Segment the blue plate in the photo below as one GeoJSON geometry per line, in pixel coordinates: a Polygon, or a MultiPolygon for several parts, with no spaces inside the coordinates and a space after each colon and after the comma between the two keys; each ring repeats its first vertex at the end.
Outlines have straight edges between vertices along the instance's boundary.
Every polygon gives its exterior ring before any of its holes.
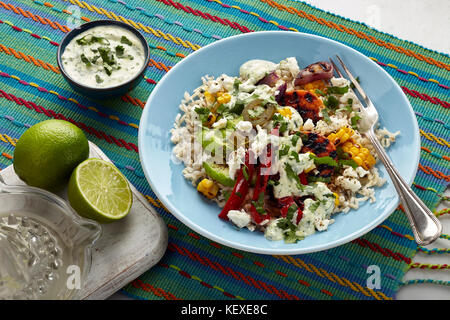
{"type": "Polygon", "coordinates": [[[179,106],[185,92],[191,92],[201,84],[201,77],[205,75],[218,76],[223,73],[233,76],[238,75],[240,65],[251,59],[265,59],[277,63],[287,57],[296,57],[301,67],[339,54],[349,66],[352,72],[360,77],[362,85],[379,110],[381,125],[393,132],[402,131],[394,145],[388,149],[388,154],[407,183],[412,184],[418,166],[420,147],[420,140],[418,126],[412,107],[399,86],[382,68],[365,56],[351,48],[337,42],[317,36],[300,33],[269,31],[234,36],[211,44],[191,54],[178,63],[165,75],[154,89],[147,102],[140,122],[139,137],[139,155],[145,175],[157,196],[173,215],[190,228],[207,238],[227,246],[246,251],[265,254],[302,254],[324,250],[344,244],[367,233],[385,220],[399,204],[399,198],[382,164],[377,165],[382,176],[387,178],[387,183],[381,188],[376,189],[376,202],[371,204],[367,202],[346,214],[340,213],[334,216],[335,221],[326,232],[318,232],[295,244],[287,244],[282,241],[275,242],[266,240],[262,233],[245,230],[238,230],[229,223],[217,218],[221,208],[206,199],[182,176],[183,164],[174,163],[172,155],[173,144],[170,139],[170,132],[176,116],[180,111],[179,106]]]}

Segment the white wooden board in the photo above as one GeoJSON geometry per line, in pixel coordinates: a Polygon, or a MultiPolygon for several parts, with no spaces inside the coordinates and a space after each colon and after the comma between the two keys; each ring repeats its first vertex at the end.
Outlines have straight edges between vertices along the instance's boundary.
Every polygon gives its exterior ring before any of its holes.
{"type": "MultiPolygon", "coordinates": [[[[163,220],[134,186],[130,184],[134,196],[131,211],[123,220],[109,224],[102,224],[102,234],[92,248],[92,265],[86,280],[78,297],[82,299],[105,299],[155,265],[162,257],[167,247],[168,239],[167,228],[163,220]]],[[[0,175],[7,185],[24,185],[23,181],[18,178],[11,165],[0,172],[0,175]]],[[[110,161],[104,153],[94,144],[90,141],[90,158],[98,158],[110,161]]],[[[63,191],[58,195],[67,200],[66,191],[63,191]]]]}

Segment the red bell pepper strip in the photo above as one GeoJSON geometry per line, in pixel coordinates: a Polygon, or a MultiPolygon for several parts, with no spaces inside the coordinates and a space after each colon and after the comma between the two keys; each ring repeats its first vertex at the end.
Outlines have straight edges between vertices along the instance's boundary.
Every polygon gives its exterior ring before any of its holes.
{"type": "Polygon", "coordinates": [[[298,225],[301,220],[303,216],[303,211],[299,208],[298,208],[296,220],[296,224],[298,225]]]}
{"type": "Polygon", "coordinates": [[[247,194],[253,174],[254,169],[254,165],[249,152],[246,153],[244,166],[242,165],[239,171],[237,176],[237,180],[234,186],[231,194],[224,207],[220,213],[218,217],[225,220],[229,220],[227,215],[230,210],[238,210],[240,209],[247,194]],[[244,174],[244,170],[246,170],[246,174],[244,174]]]}
{"type": "MultiPolygon", "coordinates": [[[[297,205],[295,202],[293,197],[289,196],[287,197],[286,197],[279,199],[280,204],[282,204],[281,213],[282,217],[286,218],[289,209],[293,204],[297,205]]],[[[298,207],[297,211],[296,224],[298,224],[299,223],[303,216],[303,211],[298,207]]]]}
{"type": "Polygon", "coordinates": [[[288,210],[291,206],[291,205],[295,203],[294,199],[292,196],[288,196],[288,197],[281,198],[278,200],[281,205],[282,205],[281,212],[282,217],[286,218],[288,210]]]}
{"type": "Polygon", "coordinates": [[[302,185],[308,185],[308,182],[307,177],[305,172],[301,172],[303,173],[299,174],[300,181],[302,185]]]}
{"type": "Polygon", "coordinates": [[[250,213],[253,220],[256,224],[259,224],[266,219],[262,214],[258,212],[254,204],[254,202],[259,200],[261,195],[265,195],[266,190],[269,178],[269,175],[266,171],[264,175],[262,172],[271,167],[271,163],[272,163],[271,159],[272,151],[271,145],[268,145],[265,163],[261,163],[258,168],[257,173],[257,178],[255,186],[250,209],[250,213]]]}

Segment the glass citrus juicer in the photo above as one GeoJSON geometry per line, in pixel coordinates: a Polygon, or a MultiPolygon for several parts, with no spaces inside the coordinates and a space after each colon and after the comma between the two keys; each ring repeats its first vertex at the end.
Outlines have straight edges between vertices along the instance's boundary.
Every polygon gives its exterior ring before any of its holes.
{"type": "Polygon", "coordinates": [[[101,231],[100,225],[93,221],[82,218],[61,198],[47,191],[35,187],[6,185],[0,176],[0,299],[78,299],[91,266],[91,249],[95,241],[100,237],[101,231]]]}

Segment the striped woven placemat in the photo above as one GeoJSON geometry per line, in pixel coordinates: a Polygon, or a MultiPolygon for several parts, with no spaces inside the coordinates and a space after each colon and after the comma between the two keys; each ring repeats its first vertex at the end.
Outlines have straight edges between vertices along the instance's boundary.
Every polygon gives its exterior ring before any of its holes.
{"type": "MultiPolygon", "coordinates": [[[[411,268],[422,267],[445,269],[446,265],[426,266],[411,263],[416,252],[449,253],[448,249],[431,250],[417,247],[405,215],[398,209],[381,225],[365,236],[340,247],[318,253],[296,256],[267,256],[243,252],[220,245],[198,235],[183,225],[165,210],[146,182],[139,161],[137,143],[138,123],[145,101],[156,84],[172,66],[194,51],[208,44],[233,35],[264,30],[282,30],[311,33],[333,39],[352,47],[366,55],[386,70],[401,86],[414,108],[420,128],[422,147],[419,169],[413,185],[414,190],[433,211],[443,198],[442,194],[449,182],[449,82],[450,60],[448,56],[374,30],[364,25],[317,9],[300,2],[261,0],[90,0],[86,1],[70,0],[5,0],[0,2],[0,167],[4,168],[12,163],[15,142],[29,126],[50,118],[66,119],[76,124],[107,154],[164,218],[169,227],[169,247],[163,259],[153,268],[124,288],[123,292],[135,298],[148,299],[393,299],[400,286],[410,283],[434,281],[425,279],[403,282],[403,275],[411,268]],[[130,93],[120,98],[100,103],[87,99],[73,91],[63,79],[56,65],[56,50],[64,34],[78,24],[97,19],[112,19],[127,22],[142,32],[148,41],[152,58],[142,83],[130,93]],[[380,268],[381,288],[368,288],[368,268],[374,264],[380,268]]],[[[445,209],[436,215],[449,213],[445,209]]]]}

